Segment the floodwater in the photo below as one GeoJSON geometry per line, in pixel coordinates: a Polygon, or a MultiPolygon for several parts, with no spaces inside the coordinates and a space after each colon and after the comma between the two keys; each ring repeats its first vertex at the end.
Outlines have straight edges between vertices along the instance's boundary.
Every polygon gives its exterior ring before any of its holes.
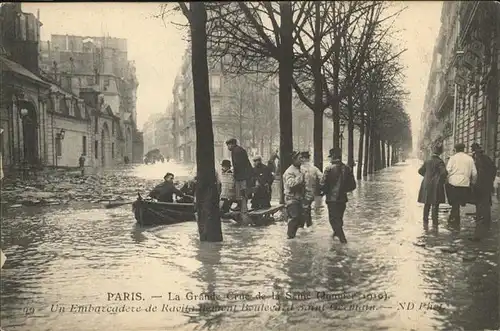
{"type": "MultiPolygon", "coordinates": [[[[349,242],[346,246],[332,239],[325,206],[321,205],[315,210],[313,228],[300,231],[295,240],[287,240],[285,222],[262,228],[243,228],[223,223],[224,243],[198,243],[196,223],[142,229],[137,227],[129,206],[106,210],[99,205],[74,208],[50,206],[19,209],[2,214],[2,247],[8,259],[2,271],[1,288],[1,325],[5,330],[60,331],[118,330],[122,331],[199,330],[435,330],[490,330],[499,328],[498,287],[498,235],[493,235],[479,244],[466,240],[472,234],[474,223],[470,216],[464,218],[461,231],[447,229],[446,213],[442,213],[438,230],[424,230],[421,220],[422,207],[416,203],[419,181],[416,161],[386,169],[359,184],[352,195],[346,212],[345,229],[349,242]]],[[[189,175],[191,170],[171,163],[130,168],[123,173],[150,179],[161,179],[166,171],[170,171],[181,177],[189,175]]],[[[493,228],[491,233],[498,234],[498,209],[496,205],[493,228]]]]}

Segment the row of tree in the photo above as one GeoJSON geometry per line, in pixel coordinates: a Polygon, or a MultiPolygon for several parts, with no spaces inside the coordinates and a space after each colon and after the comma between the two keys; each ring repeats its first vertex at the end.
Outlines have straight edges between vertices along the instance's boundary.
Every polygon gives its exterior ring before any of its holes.
{"type": "Polygon", "coordinates": [[[412,146],[409,116],[404,111],[405,91],[401,89],[402,68],[398,61],[401,53],[389,40],[392,35],[391,21],[398,13],[389,14],[390,4],[378,1],[350,2],[293,2],[204,2],[179,3],[179,8],[188,19],[191,33],[192,62],[197,140],[197,167],[198,171],[197,200],[200,240],[221,241],[222,237],[215,182],[214,153],[212,146],[214,141],[210,106],[209,75],[208,57],[226,61],[225,70],[235,75],[259,74],[263,80],[278,76],[279,111],[278,120],[280,139],[280,156],[282,173],[291,163],[291,153],[293,149],[293,90],[314,115],[314,162],[321,170],[323,165],[323,124],[325,112],[328,108],[333,125],[333,147],[339,147],[341,121],[346,121],[348,132],[348,164],[354,166],[354,128],[358,127],[360,134],[360,145],[358,149],[358,165],[364,165],[362,173],[358,166],[358,178],[384,167],[390,160],[394,161],[396,149],[412,146]]]}

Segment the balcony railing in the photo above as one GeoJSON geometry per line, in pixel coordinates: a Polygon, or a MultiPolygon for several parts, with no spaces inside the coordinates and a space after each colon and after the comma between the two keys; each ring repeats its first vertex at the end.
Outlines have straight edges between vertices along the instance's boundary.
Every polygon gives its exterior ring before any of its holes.
{"type": "Polygon", "coordinates": [[[446,114],[453,108],[454,92],[454,84],[448,80],[447,82],[443,84],[440,95],[438,97],[436,106],[437,106],[435,113],[437,118],[442,118],[446,114]]]}

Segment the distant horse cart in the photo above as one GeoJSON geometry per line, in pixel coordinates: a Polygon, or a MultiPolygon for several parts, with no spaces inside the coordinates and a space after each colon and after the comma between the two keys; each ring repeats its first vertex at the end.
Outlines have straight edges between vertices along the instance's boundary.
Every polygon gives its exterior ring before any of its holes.
{"type": "Polygon", "coordinates": [[[160,162],[164,163],[165,162],[165,158],[162,154],[159,149],[154,149],[147,152],[144,157],[144,163],[147,164],[155,164],[156,162],[160,162]]]}

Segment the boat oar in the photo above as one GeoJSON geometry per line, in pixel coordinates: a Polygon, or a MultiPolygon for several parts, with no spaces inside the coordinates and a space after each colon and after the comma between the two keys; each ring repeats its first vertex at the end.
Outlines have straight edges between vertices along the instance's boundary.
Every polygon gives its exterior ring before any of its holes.
{"type": "Polygon", "coordinates": [[[131,204],[135,201],[127,201],[123,202],[111,202],[107,204],[105,208],[107,209],[114,208],[125,205],[130,204],[131,204]]]}

